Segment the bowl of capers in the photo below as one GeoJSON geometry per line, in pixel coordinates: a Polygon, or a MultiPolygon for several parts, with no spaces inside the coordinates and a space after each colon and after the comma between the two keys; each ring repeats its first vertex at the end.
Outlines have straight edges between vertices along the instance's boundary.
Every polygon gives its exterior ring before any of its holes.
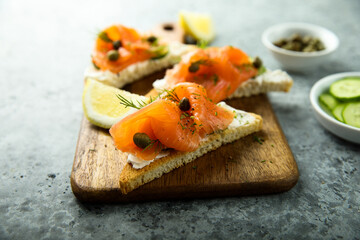
{"type": "Polygon", "coordinates": [[[307,23],[283,23],[271,27],[266,30],[265,31],[262,36],[262,41],[265,46],[271,53],[274,57],[285,69],[294,71],[305,70],[324,64],[329,56],[338,48],[339,40],[335,34],[327,29],[319,26],[307,23]]]}

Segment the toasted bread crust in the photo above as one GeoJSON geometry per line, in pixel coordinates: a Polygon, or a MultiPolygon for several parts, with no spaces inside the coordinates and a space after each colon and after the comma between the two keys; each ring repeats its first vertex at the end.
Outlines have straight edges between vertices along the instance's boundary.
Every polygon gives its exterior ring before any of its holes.
{"type": "Polygon", "coordinates": [[[248,113],[254,117],[253,121],[235,128],[229,129],[212,134],[207,137],[205,141],[203,141],[198,149],[192,152],[185,152],[173,151],[167,156],[156,160],[149,165],[141,169],[134,169],[131,164],[127,163],[121,173],[120,178],[120,188],[123,194],[125,194],[155,179],[160,177],[164,174],[193,161],[197,158],[226,144],[258,131],[262,129],[262,119],[259,115],[248,113]]]}
{"type": "Polygon", "coordinates": [[[232,95],[228,97],[229,99],[233,98],[244,97],[275,91],[289,92],[293,84],[293,80],[286,72],[279,70],[274,71],[269,71],[253,79],[250,79],[241,84],[232,95]]]}

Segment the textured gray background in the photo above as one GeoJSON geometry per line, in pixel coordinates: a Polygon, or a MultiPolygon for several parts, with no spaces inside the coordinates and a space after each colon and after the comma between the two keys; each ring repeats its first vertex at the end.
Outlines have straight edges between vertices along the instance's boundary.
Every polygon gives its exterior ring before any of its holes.
{"type": "Polygon", "coordinates": [[[134,239],[240,239],[360,239],[360,146],[345,142],[323,129],[314,118],[308,97],[311,86],[322,77],[334,73],[360,70],[359,46],[360,26],[360,1],[268,1],[264,0],[220,1],[132,1],[0,1],[0,217],[0,239],[90,239],[111,239],[115,238],[134,239]],[[145,31],[157,23],[176,19],[179,8],[212,13],[218,35],[214,45],[224,45],[229,44],[240,47],[251,55],[260,55],[267,66],[273,69],[280,67],[262,45],[260,39],[262,31],[273,24],[290,21],[303,21],[327,27],[337,34],[341,42],[340,47],[331,59],[315,70],[299,73],[291,73],[295,81],[292,91],[288,94],[278,93],[269,94],[272,104],[296,159],[301,176],[298,183],[291,191],[282,194],[263,196],[113,205],[91,205],[79,203],[72,194],[69,180],[82,113],[81,98],[83,86],[82,74],[88,64],[96,33],[102,28],[114,23],[122,23],[145,31]]]}

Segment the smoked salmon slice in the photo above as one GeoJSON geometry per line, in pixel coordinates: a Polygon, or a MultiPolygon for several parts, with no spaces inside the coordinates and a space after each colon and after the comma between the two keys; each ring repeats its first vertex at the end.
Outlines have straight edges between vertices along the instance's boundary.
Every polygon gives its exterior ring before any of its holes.
{"type": "Polygon", "coordinates": [[[198,49],[189,53],[183,57],[180,63],[176,65],[173,69],[167,70],[165,78],[166,80],[166,88],[171,88],[181,82],[193,82],[204,86],[210,99],[217,103],[231,95],[238,87],[243,82],[257,75],[258,69],[254,67],[249,57],[241,50],[231,46],[221,47],[211,47],[204,49],[198,49]]]}
{"type": "Polygon", "coordinates": [[[203,86],[193,83],[180,83],[171,90],[166,91],[156,100],[132,114],[126,117],[111,127],[110,132],[116,147],[121,151],[130,153],[144,160],[152,160],[159,154],[161,150],[169,148],[181,151],[191,152],[198,148],[202,138],[213,132],[226,129],[229,124],[233,121],[234,113],[216,105],[208,97],[206,91],[203,86]],[[149,140],[146,146],[140,147],[135,143],[134,136],[138,133],[145,133],[149,140]]]}
{"type": "Polygon", "coordinates": [[[127,67],[135,63],[147,60],[153,58],[158,58],[164,56],[167,50],[166,44],[160,44],[157,38],[152,36],[142,36],[134,29],[126,27],[122,25],[113,25],[100,32],[97,37],[95,47],[92,54],[92,60],[94,65],[101,70],[104,71],[108,70],[114,73],[118,73],[127,67]],[[109,58],[109,54],[110,53],[114,56],[109,58]]]}

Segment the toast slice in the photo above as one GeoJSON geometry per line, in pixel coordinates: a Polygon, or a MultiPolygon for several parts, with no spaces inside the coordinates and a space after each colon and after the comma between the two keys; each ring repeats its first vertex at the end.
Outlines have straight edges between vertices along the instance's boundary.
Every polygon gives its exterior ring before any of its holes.
{"type": "MultiPolygon", "coordinates": [[[[273,91],[278,91],[289,92],[293,84],[293,79],[284,71],[280,70],[276,70],[272,71],[268,70],[266,72],[254,78],[252,78],[244,82],[237,88],[233,94],[228,97],[228,99],[235,98],[244,97],[248,97],[250,96],[273,91]]],[[[157,80],[152,84],[156,92],[152,91],[152,95],[156,96],[157,92],[161,92],[165,87],[166,82],[166,78],[157,80]]]]}
{"type": "Polygon", "coordinates": [[[194,49],[196,46],[182,44],[182,43],[173,41],[169,43],[169,50],[168,54],[164,57],[159,59],[152,59],[137,63],[131,65],[118,73],[112,73],[110,70],[104,71],[96,69],[93,65],[88,67],[85,71],[84,75],[85,79],[92,78],[98,81],[111,86],[118,88],[120,88],[129,83],[132,83],[146,76],[156,72],[170,67],[174,65],[180,61],[181,56],[194,49]]]}
{"type": "MultiPolygon", "coordinates": [[[[120,188],[122,193],[126,194],[143,185],[155,179],[160,177],[164,174],[193,161],[197,158],[226,144],[237,140],[258,131],[262,129],[262,120],[261,116],[251,113],[249,113],[231,108],[236,114],[236,116],[228,128],[222,131],[219,131],[207,136],[201,143],[198,149],[192,152],[181,152],[173,150],[166,156],[155,160],[148,165],[140,169],[135,169],[131,162],[128,162],[123,169],[120,175],[120,188]]],[[[221,104],[226,105],[223,103],[218,103],[221,104]]]]}
{"type": "Polygon", "coordinates": [[[293,84],[293,80],[285,71],[279,70],[269,71],[269,70],[261,75],[244,82],[238,87],[232,95],[228,97],[228,99],[235,98],[243,97],[247,97],[264,93],[276,91],[289,92],[293,84]]]}

